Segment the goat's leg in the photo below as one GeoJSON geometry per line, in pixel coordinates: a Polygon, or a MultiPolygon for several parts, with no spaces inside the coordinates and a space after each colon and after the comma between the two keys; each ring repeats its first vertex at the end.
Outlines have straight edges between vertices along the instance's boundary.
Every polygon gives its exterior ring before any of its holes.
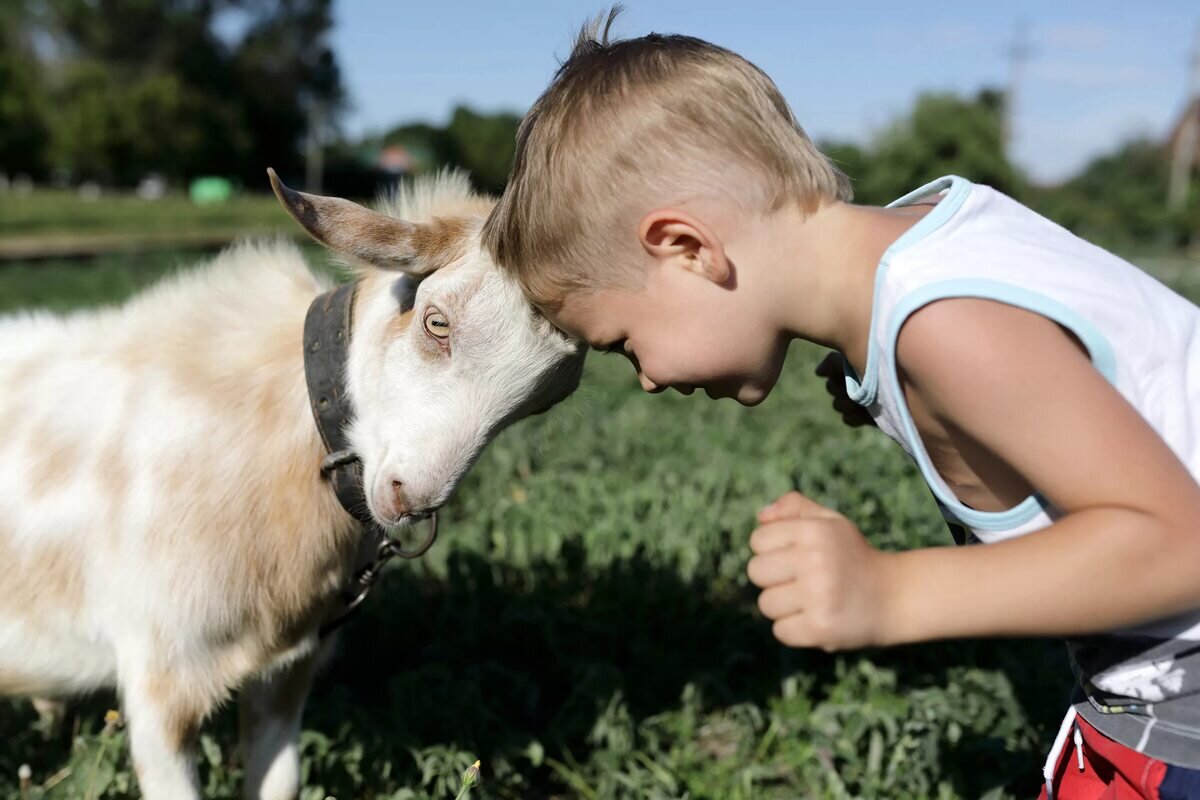
{"type": "Polygon", "coordinates": [[[53,738],[59,733],[66,714],[66,702],[62,700],[42,697],[32,697],[31,702],[38,715],[37,728],[46,740],[53,738]]]}
{"type": "Polygon", "coordinates": [[[201,723],[215,705],[215,701],[203,695],[203,682],[189,679],[184,672],[167,668],[136,670],[122,678],[121,686],[134,763],[142,795],[147,800],[197,800],[200,796],[194,744],[201,723]]]}
{"type": "Polygon", "coordinates": [[[315,651],[283,667],[258,676],[242,689],[239,700],[240,742],[245,770],[243,797],[247,800],[292,800],[298,796],[300,788],[299,737],[303,707],[316,671],[332,648],[331,637],[320,644],[315,651]]]}

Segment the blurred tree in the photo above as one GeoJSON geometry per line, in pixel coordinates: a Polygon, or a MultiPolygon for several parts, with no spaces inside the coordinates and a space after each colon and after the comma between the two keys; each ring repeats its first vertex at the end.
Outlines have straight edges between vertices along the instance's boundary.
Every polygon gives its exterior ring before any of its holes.
{"type": "Polygon", "coordinates": [[[855,202],[872,204],[875,202],[862,199],[860,185],[863,178],[870,170],[870,164],[871,154],[861,146],[849,142],[831,141],[822,141],[818,143],[819,149],[834,162],[837,167],[850,178],[854,186],[855,202]]]}
{"type": "Polygon", "coordinates": [[[384,145],[398,144],[412,149],[416,154],[428,155],[431,168],[456,167],[468,171],[475,186],[482,191],[493,193],[502,192],[508,177],[515,151],[516,131],[520,121],[520,115],[504,112],[490,114],[480,113],[466,106],[458,106],[453,110],[449,123],[443,128],[423,123],[414,123],[398,126],[384,135],[382,141],[384,145]]]}
{"type": "Polygon", "coordinates": [[[449,130],[424,123],[412,123],[395,127],[383,137],[382,145],[401,145],[420,155],[427,155],[431,167],[438,168],[448,166],[464,166],[464,160],[458,142],[449,130]]]}
{"type": "Polygon", "coordinates": [[[515,139],[520,117],[512,113],[480,114],[467,107],[460,106],[454,110],[447,130],[455,143],[462,160],[461,165],[469,170],[477,187],[486,192],[499,193],[504,188],[515,152],[515,139]]]}
{"type": "Polygon", "coordinates": [[[332,24],[330,0],[31,0],[42,28],[54,45],[50,59],[52,160],[78,177],[92,177],[127,185],[151,170],[181,181],[203,173],[227,174],[256,185],[263,183],[265,166],[273,165],[285,173],[295,173],[301,164],[300,144],[307,133],[310,109],[319,105],[324,119],[335,121],[343,105],[340,74],[326,35],[332,24]],[[241,25],[239,37],[218,35],[215,24],[220,15],[232,15],[241,25]]]}
{"type": "Polygon", "coordinates": [[[30,39],[31,27],[26,7],[22,3],[0,4],[0,173],[9,174],[23,173],[42,178],[47,168],[47,140],[46,107],[41,71],[30,39]]]}
{"type": "Polygon", "coordinates": [[[1175,247],[1185,245],[1190,237],[1200,237],[1200,192],[1194,191],[1183,208],[1175,213],[1167,209],[1165,199],[1168,180],[1168,155],[1160,143],[1139,139],[1124,143],[1113,152],[1094,159],[1078,175],[1059,186],[1034,191],[1029,201],[1043,213],[1083,237],[1107,247],[1126,248],[1133,246],[1175,247]]]}
{"type": "Polygon", "coordinates": [[[919,97],[910,115],[892,126],[873,143],[861,166],[865,172],[855,182],[858,202],[876,204],[887,203],[936,177],[949,174],[958,174],[1020,198],[1025,185],[1018,171],[1006,158],[1002,144],[1002,93],[985,89],[971,100],[945,94],[926,94],[919,97]]]}
{"type": "Polygon", "coordinates": [[[1175,248],[1200,239],[1200,187],[1181,211],[1173,213],[1166,209],[1167,159],[1162,145],[1146,140],[1131,141],[1089,163],[1080,174],[1060,186],[1039,187],[1028,184],[1004,155],[1001,137],[1002,94],[986,89],[971,100],[944,94],[920,95],[910,115],[892,125],[867,146],[827,141],[821,147],[854,181],[856,202],[882,205],[943,174],[959,174],[976,182],[988,184],[1024,202],[1088,240],[1114,249],[1148,246],[1175,248]]]}
{"type": "Polygon", "coordinates": [[[300,171],[301,155],[300,144],[309,133],[310,111],[318,107],[325,129],[316,134],[325,137],[346,105],[340,70],[326,35],[332,26],[332,0],[248,0],[244,6],[252,12],[252,19],[234,57],[237,92],[243,117],[253,135],[245,161],[248,165],[247,179],[261,184],[265,167],[271,165],[284,175],[300,171]]]}

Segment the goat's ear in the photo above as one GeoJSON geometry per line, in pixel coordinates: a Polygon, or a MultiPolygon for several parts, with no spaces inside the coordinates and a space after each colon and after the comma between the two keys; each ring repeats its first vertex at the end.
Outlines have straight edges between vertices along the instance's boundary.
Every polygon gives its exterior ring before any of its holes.
{"type": "Polygon", "coordinates": [[[316,240],[330,249],[384,269],[396,270],[415,275],[424,275],[436,269],[439,264],[423,257],[418,244],[428,238],[425,226],[393,218],[344,199],[307,194],[290,189],[278,177],[272,168],[268,168],[267,173],[275,194],[290,216],[316,240]]]}

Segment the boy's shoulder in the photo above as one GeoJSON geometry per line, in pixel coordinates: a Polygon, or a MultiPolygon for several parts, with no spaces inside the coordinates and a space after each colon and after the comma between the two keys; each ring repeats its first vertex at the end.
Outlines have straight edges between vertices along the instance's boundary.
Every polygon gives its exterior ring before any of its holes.
{"type": "MultiPolygon", "coordinates": [[[[922,219],[883,256],[876,277],[871,339],[885,361],[896,359],[901,330],[910,330],[913,315],[934,305],[972,305],[941,303],[946,300],[986,301],[1037,315],[1072,333],[1083,344],[1102,373],[1113,379],[1116,371],[1115,343],[1127,340],[1165,316],[1195,316],[1196,309],[1129,262],[1077,236],[1010,197],[985,185],[954,178],[943,192],[937,207],[922,219]],[[1130,296],[1145,301],[1132,309],[1130,296]]],[[[943,308],[926,316],[925,324],[935,329],[931,337],[954,337],[966,322],[943,308]]],[[[1005,335],[1003,328],[1030,318],[1001,309],[985,318],[1004,317],[992,335],[1005,335]]]]}
{"type": "Polygon", "coordinates": [[[1001,191],[951,175],[930,185],[947,184],[935,208],[888,250],[881,264],[887,279],[910,289],[930,281],[951,280],[979,280],[1012,281],[1025,285],[1038,285],[1046,278],[1073,281],[1094,278],[1096,269],[1121,273],[1135,269],[1122,259],[1090,243],[1001,191]]]}

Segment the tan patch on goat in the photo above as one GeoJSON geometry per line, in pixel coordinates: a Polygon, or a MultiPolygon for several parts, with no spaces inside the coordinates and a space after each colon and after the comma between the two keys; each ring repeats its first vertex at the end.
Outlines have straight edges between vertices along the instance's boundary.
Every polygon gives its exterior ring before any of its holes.
{"type": "Polygon", "coordinates": [[[23,360],[0,364],[0,387],[5,387],[5,391],[0,394],[0,433],[6,438],[12,438],[12,433],[21,429],[21,421],[17,416],[21,409],[20,397],[23,389],[35,382],[43,368],[38,359],[25,359],[23,360]]]}
{"type": "Polygon", "coordinates": [[[290,398],[299,392],[298,386],[303,380],[303,366],[297,372],[296,367],[303,359],[303,329],[299,325],[291,328],[281,327],[273,330],[254,354],[254,361],[261,365],[258,376],[258,383],[249,399],[254,410],[255,418],[253,425],[255,430],[270,430],[280,427],[280,421],[296,411],[289,403],[290,398]]]}
{"type": "MultiPolygon", "coordinates": [[[[19,401],[10,395],[15,393],[10,389],[0,393],[0,453],[3,453],[6,448],[20,443],[16,436],[21,430],[20,420],[16,418],[16,412],[19,407],[19,401]]],[[[6,382],[6,377],[0,372],[0,386],[13,386],[6,382]]]]}
{"type": "Polygon", "coordinates": [[[385,336],[389,339],[399,338],[407,331],[413,320],[414,316],[414,311],[410,309],[392,318],[389,323],[385,332],[385,336]]]}
{"type": "MultiPolygon", "coordinates": [[[[370,212],[362,214],[361,209],[355,208],[352,213],[340,214],[332,218],[325,227],[336,230],[352,231],[351,239],[356,245],[350,250],[356,254],[390,253],[397,252],[403,254],[407,251],[402,243],[407,238],[411,238],[412,224],[383,215],[370,212]]],[[[340,240],[328,240],[322,239],[323,243],[341,250],[345,243],[340,240]]]]}
{"type": "Polygon", "coordinates": [[[43,423],[33,428],[25,446],[29,453],[29,493],[32,500],[37,501],[49,494],[52,489],[65,484],[78,465],[81,457],[81,450],[77,443],[68,440],[47,424],[43,423]]]}
{"type": "Polygon", "coordinates": [[[495,198],[485,195],[473,195],[458,198],[445,200],[437,205],[435,213],[448,217],[454,216],[473,217],[478,217],[480,222],[489,215],[497,202],[495,198]]]}
{"type": "Polygon", "coordinates": [[[417,258],[432,269],[448,266],[466,254],[470,221],[463,217],[435,217],[428,223],[416,226],[411,238],[411,243],[417,258]]]}
{"type": "Polygon", "coordinates": [[[72,612],[83,606],[84,578],[78,544],[55,542],[41,545],[35,549],[17,549],[7,536],[0,534],[0,562],[6,566],[0,573],[0,607],[21,618],[38,618],[48,610],[72,612]]]}
{"type": "Polygon", "coordinates": [[[131,479],[129,465],[118,441],[112,440],[103,448],[96,462],[95,469],[97,484],[109,500],[110,509],[109,514],[111,527],[115,528],[121,518],[130,487],[131,479]]]}
{"type": "Polygon", "coordinates": [[[228,612],[228,634],[253,637],[264,646],[238,656],[220,669],[241,673],[256,671],[314,627],[328,597],[350,573],[355,542],[355,522],[340,509],[329,485],[320,478],[319,466],[324,450],[311,416],[303,379],[301,329],[271,337],[242,367],[248,374],[231,376],[230,381],[248,389],[241,403],[225,403],[226,422],[187,459],[172,459],[156,471],[166,496],[186,498],[190,512],[180,516],[166,510],[151,543],[158,554],[178,565],[201,565],[212,572],[206,578],[228,612]],[[253,430],[256,448],[239,447],[241,436],[253,430]],[[242,452],[243,457],[231,466],[223,456],[229,452],[242,452]]]}
{"type": "Polygon", "coordinates": [[[200,399],[212,406],[219,407],[228,397],[224,390],[220,376],[201,348],[188,346],[189,336],[183,335],[175,355],[166,362],[173,380],[180,388],[193,398],[200,399]]]}
{"type": "Polygon", "coordinates": [[[177,752],[190,745],[205,718],[216,703],[206,699],[177,672],[170,670],[162,670],[153,673],[146,678],[145,690],[148,698],[161,718],[166,745],[177,752]]]}
{"type": "Polygon", "coordinates": [[[359,535],[359,526],[338,505],[331,486],[320,477],[319,464],[322,448],[314,427],[307,456],[296,451],[285,469],[279,469],[256,485],[260,506],[245,521],[247,537],[257,535],[257,572],[247,571],[239,578],[245,586],[253,587],[259,602],[258,617],[273,627],[267,639],[279,649],[289,649],[318,622],[331,595],[341,588],[350,575],[359,535]]]}
{"type": "Polygon", "coordinates": [[[11,386],[29,385],[35,382],[40,376],[45,367],[38,358],[27,358],[10,364],[0,364],[0,385],[11,386]]]}
{"type": "Polygon", "coordinates": [[[172,327],[156,332],[156,338],[152,340],[131,336],[118,345],[115,352],[116,364],[143,380],[147,372],[164,371],[175,385],[193,399],[198,399],[210,405],[217,405],[222,401],[217,375],[204,347],[197,343],[213,340],[213,331],[200,320],[182,317],[172,327]]]}
{"type": "Polygon", "coordinates": [[[26,696],[31,695],[45,688],[41,682],[25,673],[9,672],[0,669],[0,695],[15,696],[26,696]]]}

